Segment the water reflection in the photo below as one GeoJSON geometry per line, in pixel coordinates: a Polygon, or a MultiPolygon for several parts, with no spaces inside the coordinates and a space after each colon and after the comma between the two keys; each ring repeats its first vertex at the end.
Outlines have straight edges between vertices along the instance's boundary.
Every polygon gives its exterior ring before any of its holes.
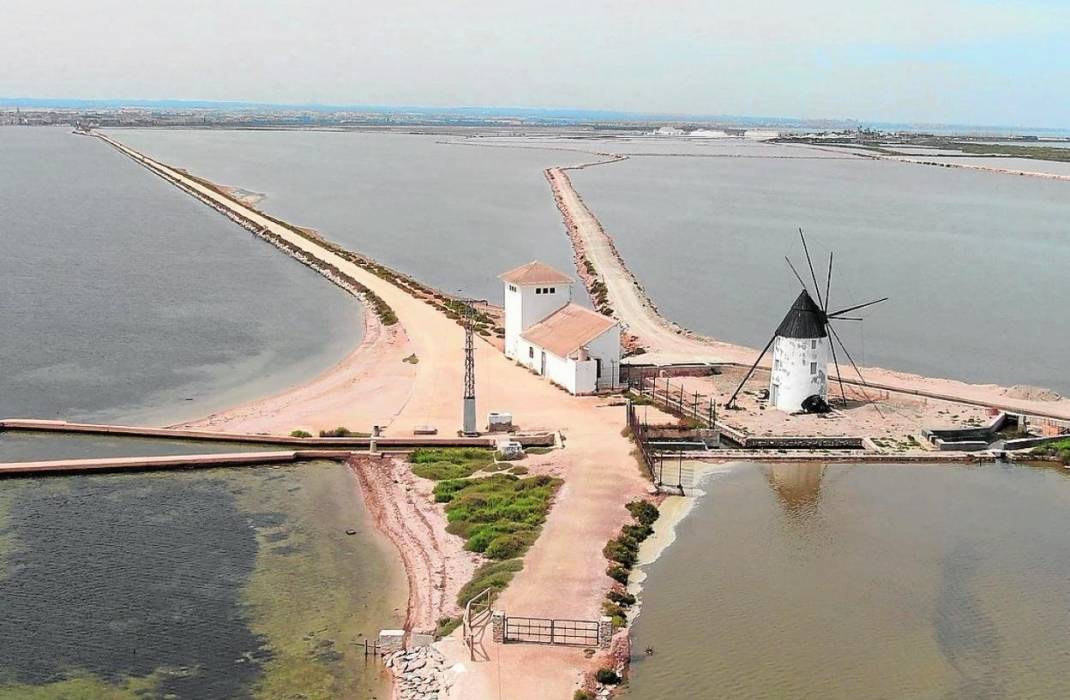
{"type": "Polygon", "coordinates": [[[767,479],[787,514],[794,516],[812,516],[817,513],[821,496],[821,486],[826,467],[824,463],[785,463],[765,466],[765,471],[767,479]]]}

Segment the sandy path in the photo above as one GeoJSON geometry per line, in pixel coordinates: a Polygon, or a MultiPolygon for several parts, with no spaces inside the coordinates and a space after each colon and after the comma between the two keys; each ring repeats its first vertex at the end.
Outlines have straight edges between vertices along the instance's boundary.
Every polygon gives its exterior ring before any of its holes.
{"type": "MultiPolygon", "coordinates": [[[[617,251],[611,237],[583,201],[565,172],[568,168],[550,168],[546,173],[578,255],[591,261],[606,284],[609,301],[615,315],[648,351],[640,360],[655,365],[702,362],[752,364],[757,356],[757,350],[712,339],[681,328],[660,314],[617,251]]],[[[1070,399],[1043,401],[1016,397],[1010,388],[987,384],[970,384],[956,380],[927,378],[914,374],[876,368],[862,368],[866,381],[876,388],[974,404],[1070,421],[1070,399]]],[[[771,358],[767,356],[761,366],[771,367],[771,358]]],[[[844,373],[844,383],[856,383],[844,373]]]]}
{"type": "MultiPolygon", "coordinates": [[[[624,409],[593,397],[575,398],[510,361],[486,341],[476,345],[478,416],[493,410],[511,411],[520,428],[562,430],[566,447],[554,455],[565,482],[540,537],[499,605],[513,614],[535,614],[598,619],[602,597],[611,584],[601,549],[628,519],[624,503],[646,493],[649,482],[642,477],[627,440],[620,435],[625,423],[624,409]]],[[[164,177],[267,230],[366,285],[392,307],[408,337],[408,348],[417,355],[410,397],[391,424],[389,434],[401,435],[418,425],[433,424],[445,435],[460,428],[463,363],[463,331],[456,323],[426,303],[308,239],[167,166],[147,158],[102,134],[101,138],[164,177]]],[[[598,661],[585,659],[580,649],[487,645],[490,661],[471,665],[464,647],[456,642],[446,645],[450,663],[462,662],[466,670],[457,676],[450,698],[507,698],[514,700],[570,697],[584,669],[597,666],[598,661]]],[[[241,419],[243,428],[257,432],[291,428],[285,401],[276,399],[277,414],[254,410],[241,419]]],[[[367,402],[369,414],[387,414],[393,405],[378,394],[355,388],[350,400],[367,402]]],[[[433,586],[433,581],[414,577],[414,586],[433,586]]],[[[303,405],[311,412],[317,404],[311,399],[303,405]]]]}

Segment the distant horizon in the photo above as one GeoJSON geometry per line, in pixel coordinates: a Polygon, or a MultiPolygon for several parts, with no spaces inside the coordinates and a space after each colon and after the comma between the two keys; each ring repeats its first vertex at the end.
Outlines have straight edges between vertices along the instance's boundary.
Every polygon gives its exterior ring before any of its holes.
{"type": "Polygon", "coordinates": [[[839,129],[856,127],[886,129],[921,129],[932,127],[941,130],[958,128],[971,131],[1028,132],[1056,132],[1070,135],[1070,127],[1045,125],[999,124],[881,120],[866,120],[849,117],[810,117],[643,111],[589,108],[482,105],[370,104],[335,102],[287,102],[169,98],[99,98],[0,96],[0,108],[57,109],[99,108],[104,109],[138,108],[147,109],[197,109],[223,111],[242,111],[262,109],[311,111],[316,112],[345,111],[396,114],[408,112],[419,114],[463,114],[487,117],[538,117],[570,120],[607,121],[630,121],[642,123],[687,122],[723,122],[754,126],[764,125],[781,127],[839,129]]]}

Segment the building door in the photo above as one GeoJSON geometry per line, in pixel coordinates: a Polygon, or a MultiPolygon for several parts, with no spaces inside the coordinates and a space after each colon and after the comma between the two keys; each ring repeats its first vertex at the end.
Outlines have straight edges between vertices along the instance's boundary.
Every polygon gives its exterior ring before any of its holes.
{"type": "Polygon", "coordinates": [[[771,384],[770,401],[771,404],[776,405],[778,397],[779,386],[775,383],[771,384]]]}
{"type": "Polygon", "coordinates": [[[546,372],[547,357],[545,351],[541,351],[541,365],[540,374],[545,376],[546,372]]]}

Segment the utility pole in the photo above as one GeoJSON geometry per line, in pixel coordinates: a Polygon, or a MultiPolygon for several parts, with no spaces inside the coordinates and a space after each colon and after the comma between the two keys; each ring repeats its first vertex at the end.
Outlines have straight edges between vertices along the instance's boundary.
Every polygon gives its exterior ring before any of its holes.
{"type": "Polygon", "coordinates": [[[476,425],[475,375],[474,344],[475,310],[473,304],[475,300],[469,299],[460,300],[464,305],[464,322],[465,336],[464,359],[465,366],[463,404],[463,422],[462,431],[465,436],[475,436],[479,434],[476,425]]]}

